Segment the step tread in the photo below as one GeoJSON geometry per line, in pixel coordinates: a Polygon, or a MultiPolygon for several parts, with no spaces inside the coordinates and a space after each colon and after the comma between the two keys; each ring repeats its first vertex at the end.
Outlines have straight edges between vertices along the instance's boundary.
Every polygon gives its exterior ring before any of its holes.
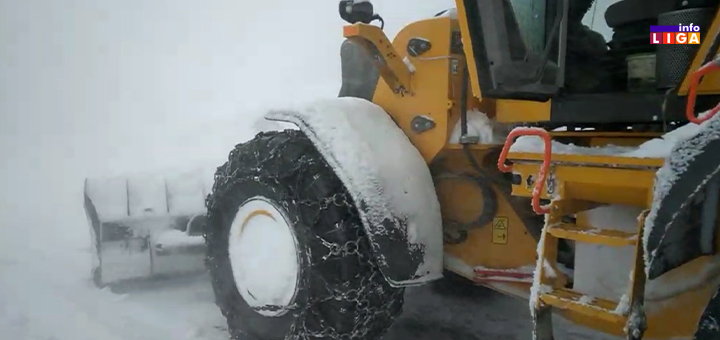
{"type": "Polygon", "coordinates": [[[548,293],[540,294],[540,300],[546,304],[556,308],[581,314],[601,319],[614,324],[624,325],[627,321],[627,316],[621,314],[615,311],[618,307],[618,302],[601,298],[594,298],[588,297],[582,294],[569,289],[558,289],[548,293]]]}
{"type": "Polygon", "coordinates": [[[586,243],[598,244],[612,246],[628,246],[637,244],[638,237],[638,233],[630,233],[618,230],[606,229],[588,228],[568,223],[562,223],[548,228],[548,233],[557,238],[568,239],[586,243]]]}

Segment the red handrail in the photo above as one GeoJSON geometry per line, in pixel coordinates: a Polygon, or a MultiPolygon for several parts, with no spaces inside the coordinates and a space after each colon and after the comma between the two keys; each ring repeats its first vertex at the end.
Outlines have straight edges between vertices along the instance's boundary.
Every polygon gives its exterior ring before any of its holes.
{"type": "Polygon", "coordinates": [[[689,121],[693,123],[700,124],[713,117],[716,113],[720,111],[720,104],[711,109],[705,116],[701,118],[695,115],[695,105],[697,94],[697,88],[700,82],[700,78],[714,71],[720,70],[720,59],[717,58],[704,65],[691,74],[691,81],[688,93],[686,109],[686,116],[689,121]]]}
{"type": "Polygon", "coordinates": [[[532,194],[532,204],[534,212],[538,214],[546,214],[550,212],[550,207],[540,206],[540,196],[544,188],[550,163],[552,151],[551,138],[548,132],[544,129],[536,128],[520,127],[512,130],[508,135],[498,160],[498,169],[503,172],[512,172],[512,165],[505,164],[510,147],[514,142],[515,138],[522,136],[537,136],[543,138],[544,146],[543,159],[538,176],[539,178],[535,182],[532,194]]]}

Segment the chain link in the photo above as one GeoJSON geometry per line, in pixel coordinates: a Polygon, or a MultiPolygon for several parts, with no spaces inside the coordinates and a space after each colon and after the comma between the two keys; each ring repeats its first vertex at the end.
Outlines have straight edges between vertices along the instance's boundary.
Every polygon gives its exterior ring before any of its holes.
{"type": "MultiPolygon", "coordinates": [[[[288,183],[288,179],[295,178],[299,181],[309,178],[309,182],[290,183],[297,188],[288,199],[299,207],[311,208],[300,210],[312,212],[314,216],[304,216],[304,222],[313,225],[319,225],[325,213],[332,207],[344,208],[342,212],[347,212],[334,226],[331,232],[354,235],[353,240],[342,243],[334,242],[319,235],[314,236],[328,252],[319,257],[318,261],[327,261],[347,257],[355,257],[363,269],[363,273],[359,283],[354,283],[352,290],[343,284],[333,284],[323,280],[324,289],[313,289],[313,292],[324,291],[320,294],[312,294],[304,306],[295,305],[288,307],[266,306],[259,309],[266,310],[288,309],[298,320],[285,340],[315,340],[319,339],[350,340],[363,340],[369,335],[374,337],[378,335],[368,333],[378,330],[377,322],[386,323],[388,327],[401,311],[394,304],[403,299],[403,289],[393,290],[386,282],[373,257],[370,243],[360,222],[357,210],[345,208],[355,206],[347,190],[343,189],[331,196],[314,199],[308,199],[303,190],[322,178],[318,173],[308,175],[308,171],[317,171],[317,158],[313,155],[303,155],[288,168],[281,171],[268,171],[286,162],[278,162],[280,158],[287,157],[283,151],[288,143],[280,143],[267,154],[260,154],[258,150],[249,150],[242,144],[236,146],[230,153],[227,163],[217,169],[212,193],[206,198],[206,205],[210,212],[216,203],[215,197],[223,197],[225,192],[240,182],[250,180],[275,185],[288,183]],[[343,313],[352,312],[356,321],[351,330],[338,330],[332,325],[328,324],[327,317],[320,309],[321,304],[330,301],[343,301],[349,304],[336,312],[343,313]],[[320,324],[307,325],[309,319],[320,324]],[[240,170],[248,173],[237,174],[240,170]],[[370,299],[379,300],[372,303],[370,299]]],[[[255,138],[266,138],[267,134],[262,133],[255,138]]]]}
{"type": "MultiPolygon", "coordinates": [[[[395,316],[387,313],[392,309],[390,305],[397,299],[383,299],[383,304],[374,306],[369,302],[368,297],[383,295],[383,286],[376,283],[385,281],[377,265],[369,255],[371,250],[369,242],[362,227],[358,223],[357,216],[350,215],[345,219],[335,224],[335,229],[351,226],[355,229],[355,239],[341,244],[316,236],[322,245],[329,251],[321,257],[324,262],[334,258],[355,256],[369,275],[363,276],[355,289],[348,289],[335,286],[325,282],[327,294],[323,297],[310,301],[307,307],[302,313],[312,313],[314,320],[319,320],[321,327],[309,327],[301,324],[302,332],[291,332],[292,336],[286,340],[332,339],[343,340],[358,340],[363,339],[367,336],[369,331],[373,330],[372,324],[381,320],[394,320],[395,316]],[[346,307],[345,312],[350,308],[354,311],[357,322],[351,330],[345,331],[339,331],[325,321],[325,317],[318,308],[321,304],[332,300],[350,302],[354,307],[346,307]],[[311,330],[317,328],[323,331],[311,330]]],[[[352,204],[346,191],[317,202],[324,211],[330,204],[340,207],[352,204]]],[[[306,320],[309,318],[299,315],[301,320],[306,320]]],[[[322,210],[318,215],[322,214],[322,210]]]]}

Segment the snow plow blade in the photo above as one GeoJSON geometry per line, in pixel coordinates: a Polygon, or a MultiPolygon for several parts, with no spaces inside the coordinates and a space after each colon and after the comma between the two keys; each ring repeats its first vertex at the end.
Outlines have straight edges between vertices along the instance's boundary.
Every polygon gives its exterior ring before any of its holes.
{"type": "Polygon", "coordinates": [[[84,195],[84,207],[90,226],[94,254],[93,279],[98,287],[119,285],[125,283],[204,272],[205,242],[201,231],[206,217],[205,199],[212,185],[212,175],[199,171],[168,176],[156,175],[144,175],[108,178],[89,178],[85,180],[84,195]]]}
{"type": "Polygon", "coordinates": [[[673,149],[662,168],[658,171],[654,191],[655,200],[645,222],[646,271],[649,279],[654,279],[671,270],[679,267],[701,256],[714,254],[716,250],[715,238],[717,230],[720,189],[720,115],[716,115],[700,126],[696,134],[679,142],[673,149]]]}

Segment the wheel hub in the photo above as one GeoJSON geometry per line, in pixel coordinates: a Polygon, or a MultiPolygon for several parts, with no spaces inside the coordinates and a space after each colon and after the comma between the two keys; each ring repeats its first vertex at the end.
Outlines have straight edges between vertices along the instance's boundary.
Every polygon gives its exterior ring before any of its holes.
{"type": "Polygon", "coordinates": [[[229,257],[237,290],[248,305],[261,315],[272,317],[278,317],[284,315],[295,300],[298,284],[299,262],[297,240],[292,226],[285,214],[269,200],[263,197],[253,197],[241,205],[231,226],[228,245],[229,257]]]}

